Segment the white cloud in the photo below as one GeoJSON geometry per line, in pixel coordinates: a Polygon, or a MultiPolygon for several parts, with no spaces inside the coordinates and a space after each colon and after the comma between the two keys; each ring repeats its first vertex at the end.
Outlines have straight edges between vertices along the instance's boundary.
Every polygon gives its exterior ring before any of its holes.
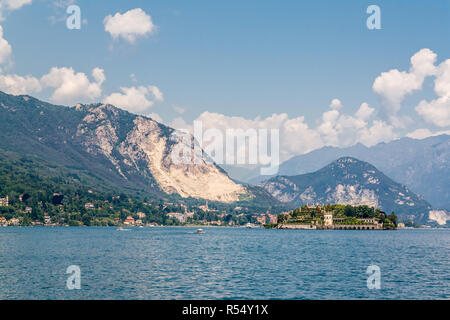
{"type": "Polygon", "coordinates": [[[434,52],[429,49],[422,49],[411,57],[411,66],[409,71],[400,71],[396,69],[393,69],[387,72],[382,72],[381,75],[376,78],[373,85],[373,91],[381,96],[385,114],[389,117],[395,117],[401,108],[401,104],[406,95],[410,94],[422,88],[423,83],[425,78],[434,74],[436,71],[435,63],[437,56],[434,52]]]}
{"type": "Polygon", "coordinates": [[[324,113],[318,124],[317,131],[321,138],[323,146],[347,147],[353,145],[358,142],[362,143],[368,146],[374,145],[380,142],[390,141],[395,137],[392,126],[381,120],[376,120],[370,123],[369,120],[375,110],[366,103],[363,103],[354,116],[342,114],[337,110],[331,110],[324,113]]]}
{"type": "Polygon", "coordinates": [[[57,1],[53,1],[53,5],[58,8],[64,9],[64,10],[69,6],[75,4],[76,0],[55,0],[57,1]]]}
{"type": "Polygon", "coordinates": [[[432,132],[428,129],[426,128],[422,128],[420,129],[416,129],[416,130],[412,132],[407,134],[407,137],[414,139],[418,139],[419,140],[434,136],[444,135],[450,135],[450,130],[444,131],[432,132]]]}
{"type": "Polygon", "coordinates": [[[372,116],[375,109],[370,107],[369,106],[366,102],[362,103],[356,114],[356,117],[359,119],[364,120],[364,121],[369,119],[372,116]]]}
{"type": "Polygon", "coordinates": [[[20,9],[22,6],[33,3],[32,2],[32,0],[0,0],[0,6],[11,10],[15,10],[20,9]]]}
{"type": "Polygon", "coordinates": [[[9,94],[18,95],[31,94],[36,92],[40,92],[42,88],[38,79],[30,75],[24,77],[17,75],[11,74],[13,75],[0,75],[0,90],[5,92],[9,94]]]}
{"type": "Polygon", "coordinates": [[[439,127],[450,127],[450,58],[440,64],[437,68],[435,74],[436,78],[434,83],[435,85],[434,89],[438,97],[430,101],[423,100],[417,105],[415,109],[427,122],[439,127]]]}
{"type": "Polygon", "coordinates": [[[331,102],[330,107],[331,109],[335,109],[338,110],[342,108],[342,104],[340,100],[338,99],[333,99],[331,102]]]}
{"type": "Polygon", "coordinates": [[[179,117],[178,117],[174,119],[167,125],[175,129],[180,130],[184,130],[188,131],[192,133],[193,131],[193,126],[188,124],[183,118],[179,117]]]}
{"type": "Polygon", "coordinates": [[[95,80],[95,82],[101,85],[106,79],[105,75],[104,74],[104,70],[100,68],[96,67],[98,68],[94,68],[92,72],[92,75],[95,80]]]}
{"type": "Polygon", "coordinates": [[[159,88],[155,86],[148,86],[149,91],[151,92],[154,97],[155,101],[160,102],[161,102],[165,99],[163,99],[163,95],[159,88]]]}
{"type": "Polygon", "coordinates": [[[439,127],[450,127],[450,97],[445,96],[437,99],[432,100],[428,102],[424,100],[420,102],[418,106],[415,108],[419,115],[421,115],[426,121],[439,127]]]}
{"type": "Polygon", "coordinates": [[[149,108],[154,105],[155,102],[159,102],[163,101],[163,96],[160,90],[155,86],[141,86],[137,87],[134,86],[130,87],[120,87],[122,93],[114,93],[110,95],[104,99],[104,103],[108,103],[129,111],[137,113],[141,113],[145,111],[149,108]]]}
{"type": "Polygon", "coordinates": [[[12,50],[11,46],[6,39],[3,38],[3,28],[0,24],[0,64],[4,64],[10,61],[11,53],[12,55],[12,50]]]}
{"type": "Polygon", "coordinates": [[[411,67],[410,72],[417,76],[419,78],[423,79],[428,76],[432,75],[436,72],[436,68],[435,63],[438,55],[428,48],[424,48],[419,51],[411,57],[411,67]]]}
{"type": "Polygon", "coordinates": [[[159,114],[155,113],[150,113],[145,116],[149,117],[154,120],[160,123],[164,123],[163,119],[162,118],[159,114]]]}
{"type": "MultiPolygon", "coordinates": [[[[395,127],[381,120],[374,120],[372,125],[367,127],[362,128],[359,133],[359,137],[355,141],[363,144],[367,146],[372,146],[377,144],[381,142],[388,142],[398,138],[394,131],[395,127]]],[[[351,144],[346,145],[350,146],[351,144]]]]}
{"type": "Polygon", "coordinates": [[[151,16],[147,14],[140,8],[135,8],[137,9],[130,10],[123,14],[117,13],[113,16],[109,14],[103,21],[106,32],[110,33],[113,39],[123,38],[126,41],[132,44],[134,44],[137,38],[149,35],[156,31],[156,26],[153,24],[151,16]]]}
{"type": "Polygon", "coordinates": [[[450,96],[450,59],[447,59],[447,60],[441,63],[437,69],[435,83],[435,91],[438,96],[443,97],[450,96]]]}
{"type": "MultiPolygon", "coordinates": [[[[347,147],[359,142],[369,146],[382,142],[388,142],[397,137],[394,132],[394,126],[380,120],[369,121],[374,111],[367,103],[363,103],[354,116],[342,114],[337,109],[332,109],[323,113],[315,128],[308,125],[303,117],[290,118],[286,113],[277,114],[264,118],[247,119],[243,117],[227,116],[223,114],[207,112],[202,113],[195,121],[201,121],[204,131],[211,129],[217,129],[224,135],[228,129],[241,129],[245,131],[249,129],[278,129],[280,136],[280,160],[284,161],[297,154],[303,154],[325,146],[347,147]]],[[[192,125],[187,124],[182,118],[178,117],[168,124],[177,129],[185,129],[192,132],[192,125]]]]}
{"type": "Polygon", "coordinates": [[[44,75],[41,79],[41,85],[44,87],[50,87],[55,89],[51,97],[51,100],[56,103],[69,105],[79,103],[92,102],[92,100],[98,99],[102,94],[102,90],[101,86],[105,79],[104,72],[102,69],[98,68],[93,69],[92,74],[94,81],[90,81],[85,73],[77,73],[71,68],[62,67],[62,68],[53,67],[48,74],[44,75]]]}
{"type": "Polygon", "coordinates": [[[26,5],[32,4],[32,0],[0,0],[0,21],[4,21],[4,12],[6,11],[10,11],[17,10],[26,5]]]}
{"type": "MultiPolygon", "coordinates": [[[[0,90],[9,94],[18,95],[25,94],[29,94],[41,91],[41,86],[39,80],[32,76],[31,75],[21,76],[14,74],[0,74],[0,90]]],[[[3,38],[3,28],[0,24],[0,65],[9,64],[11,63],[12,50],[11,46],[6,39],[3,38]]],[[[0,1],[0,16],[1,14],[1,10],[5,8],[13,9],[17,9],[26,4],[31,3],[31,1],[0,1]]]]}
{"type": "Polygon", "coordinates": [[[181,115],[185,113],[186,109],[178,106],[173,106],[173,108],[177,113],[181,115]]]}

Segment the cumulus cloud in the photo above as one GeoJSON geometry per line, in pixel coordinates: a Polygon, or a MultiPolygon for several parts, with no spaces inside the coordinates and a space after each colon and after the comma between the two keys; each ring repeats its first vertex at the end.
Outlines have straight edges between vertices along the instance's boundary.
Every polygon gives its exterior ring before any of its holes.
{"type": "Polygon", "coordinates": [[[21,8],[22,6],[33,3],[32,2],[32,0],[0,0],[0,7],[12,10],[16,10],[21,8]]]}
{"type": "Polygon", "coordinates": [[[24,77],[17,75],[14,74],[10,75],[0,75],[0,90],[9,94],[16,95],[32,94],[33,93],[39,92],[42,90],[39,79],[36,78],[30,75],[24,77]]]}
{"type": "Polygon", "coordinates": [[[441,128],[450,126],[450,58],[440,64],[437,68],[435,74],[434,90],[438,97],[430,101],[423,100],[417,105],[415,109],[419,115],[423,117],[425,121],[441,128]]]}
{"type": "Polygon", "coordinates": [[[394,127],[381,120],[374,120],[371,124],[369,120],[375,110],[366,103],[363,103],[354,116],[350,115],[342,114],[337,110],[331,110],[324,113],[320,121],[316,130],[320,134],[322,145],[341,147],[347,147],[359,142],[369,146],[382,142],[391,141],[394,137],[394,127]]]}
{"type": "Polygon", "coordinates": [[[338,110],[342,108],[342,104],[340,100],[338,99],[334,99],[331,101],[330,108],[333,109],[338,110]]]}
{"type": "Polygon", "coordinates": [[[104,99],[104,103],[108,103],[129,111],[137,113],[141,113],[145,111],[149,108],[154,105],[155,102],[159,102],[163,101],[163,95],[161,91],[155,86],[141,86],[137,87],[134,86],[130,87],[121,87],[122,93],[114,93],[110,95],[104,99]]]}
{"type": "Polygon", "coordinates": [[[445,96],[437,99],[432,100],[428,102],[424,100],[420,102],[418,106],[415,108],[419,115],[421,115],[426,121],[439,127],[450,127],[450,97],[445,96]]]}
{"type": "MultiPolygon", "coordinates": [[[[303,154],[325,146],[347,147],[359,142],[369,146],[382,142],[387,142],[397,137],[394,132],[394,127],[382,120],[371,120],[374,110],[367,103],[363,103],[354,115],[343,114],[334,108],[337,104],[332,103],[329,110],[323,113],[316,126],[312,127],[306,123],[304,116],[291,118],[286,113],[274,114],[266,118],[257,117],[253,119],[248,119],[243,117],[229,116],[219,113],[203,112],[196,120],[202,123],[203,130],[216,129],[225,136],[226,131],[232,129],[236,130],[241,129],[245,131],[263,129],[279,129],[280,145],[280,160],[284,161],[297,154],[303,154]]],[[[184,129],[192,132],[193,126],[186,123],[182,118],[178,117],[168,124],[177,129],[184,129]]]]}
{"type": "Polygon", "coordinates": [[[381,96],[385,114],[389,117],[395,117],[401,108],[401,104],[405,97],[407,95],[421,89],[424,81],[426,77],[435,74],[436,70],[435,64],[437,56],[432,50],[424,48],[411,57],[411,66],[409,71],[400,71],[397,69],[393,69],[387,72],[382,72],[381,75],[376,78],[373,85],[374,92],[381,96]]]}
{"type": "Polygon", "coordinates": [[[137,38],[149,35],[156,31],[156,26],[153,24],[151,16],[146,13],[140,8],[136,8],[128,11],[123,14],[117,13],[113,16],[109,15],[103,20],[105,31],[109,33],[113,39],[123,38],[126,41],[132,44],[134,44],[137,38]]]}
{"type": "Polygon", "coordinates": [[[17,10],[26,5],[32,4],[32,0],[0,0],[0,21],[4,21],[4,13],[8,11],[10,11],[17,10]]]}
{"type": "Polygon", "coordinates": [[[148,90],[150,91],[154,98],[156,102],[161,102],[165,99],[163,99],[163,95],[159,88],[155,86],[147,86],[148,90]]]}
{"type": "Polygon", "coordinates": [[[414,131],[407,134],[407,137],[414,139],[418,139],[419,140],[434,136],[444,135],[450,135],[450,130],[433,132],[426,128],[420,128],[422,129],[417,129],[414,131]]]}
{"type": "Polygon", "coordinates": [[[49,87],[55,89],[51,97],[51,100],[56,103],[69,105],[78,103],[91,102],[91,101],[99,98],[102,94],[102,84],[105,80],[104,72],[103,69],[97,68],[93,69],[92,74],[94,81],[90,81],[87,75],[81,72],[76,73],[73,68],[61,67],[63,68],[53,67],[48,74],[44,75],[41,79],[41,85],[44,87],[49,87]]]}
{"type": "Polygon", "coordinates": [[[3,28],[4,27],[0,26],[0,64],[4,64],[10,61],[11,53],[12,55],[12,50],[11,46],[6,39],[3,38],[3,28]]]}
{"type": "Polygon", "coordinates": [[[375,109],[370,107],[367,103],[362,103],[360,107],[356,113],[356,117],[359,119],[364,120],[364,121],[369,119],[373,114],[375,109]]]}

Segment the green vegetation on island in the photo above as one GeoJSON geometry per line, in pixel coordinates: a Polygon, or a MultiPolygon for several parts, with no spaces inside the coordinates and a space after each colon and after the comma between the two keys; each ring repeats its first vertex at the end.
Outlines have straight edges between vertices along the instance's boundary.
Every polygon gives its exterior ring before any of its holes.
{"type": "Polygon", "coordinates": [[[326,229],[349,230],[395,230],[397,227],[398,219],[394,212],[388,215],[379,209],[371,207],[365,205],[359,206],[332,204],[313,207],[303,206],[287,213],[279,214],[277,224],[273,225],[265,225],[269,228],[292,229],[326,229]]]}

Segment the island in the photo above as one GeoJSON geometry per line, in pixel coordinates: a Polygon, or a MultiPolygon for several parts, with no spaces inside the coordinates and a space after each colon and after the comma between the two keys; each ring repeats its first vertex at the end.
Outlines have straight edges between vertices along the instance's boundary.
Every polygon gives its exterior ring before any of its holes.
{"type": "Polygon", "coordinates": [[[356,206],[336,204],[328,204],[326,205],[319,205],[311,207],[306,205],[289,212],[280,214],[276,224],[268,224],[264,227],[271,229],[291,229],[314,230],[397,230],[398,219],[394,212],[389,215],[379,209],[365,205],[356,206]]]}

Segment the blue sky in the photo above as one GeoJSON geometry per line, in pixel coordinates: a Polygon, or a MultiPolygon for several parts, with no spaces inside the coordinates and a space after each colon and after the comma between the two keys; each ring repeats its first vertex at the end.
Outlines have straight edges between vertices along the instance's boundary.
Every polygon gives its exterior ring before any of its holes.
{"type": "MultiPolygon", "coordinates": [[[[106,79],[101,86],[102,93],[96,100],[101,100],[124,87],[155,85],[165,96],[142,113],[157,113],[168,123],[178,116],[188,123],[200,116],[204,111],[249,119],[284,113],[293,119],[304,115],[304,122],[314,129],[333,99],[339,99],[344,107],[339,111],[343,114],[354,114],[364,101],[374,109],[375,118],[381,109],[382,100],[372,87],[374,81],[381,73],[391,69],[406,70],[410,69],[410,58],[421,49],[428,48],[437,54],[436,66],[450,56],[450,2],[445,0],[423,1],[258,1],[156,1],[118,0],[71,1],[81,8],[82,19],[88,20],[80,30],[67,30],[65,23],[67,2],[52,0],[34,0],[17,10],[5,10],[3,22],[3,36],[12,47],[11,64],[2,68],[3,74],[31,75],[39,79],[53,67],[72,67],[75,71],[85,73],[92,81],[90,73],[95,68],[102,68],[106,79]],[[122,13],[140,7],[151,19],[157,30],[146,36],[140,37],[132,44],[121,38],[115,40],[105,30],[104,17],[122,13]],[[366,26],[366,7],[376,3],[381,9],[381,30],[368,30],[366,26]],[[176,114],[174,106],[184,110],[183,114],[176,114]],[[135,74],[136,82],[131,79],[130,74],[135,74]]],[[[427,121],[414,109],[421,99],[435,99],[434,78],[426,78],[421,89],[405,96],[398,114],[410,117],[413,121],[395,129],[398,137],[418,129],[426,129],[432,132],[449,130],[448,126],[427,121]]],[[[32,95],[51,101],[52,88],[46,87],[32,95]]]]}

